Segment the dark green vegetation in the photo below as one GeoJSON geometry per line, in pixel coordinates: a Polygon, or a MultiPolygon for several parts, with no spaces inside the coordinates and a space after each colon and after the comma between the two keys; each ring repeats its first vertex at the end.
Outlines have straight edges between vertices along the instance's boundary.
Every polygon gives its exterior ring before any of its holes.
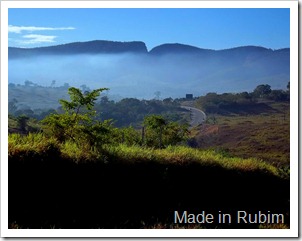
{"type": "Polygon", "coordinates": [[[98,117],[103,120],[113,119],[115,126],[120,127],[127,126],[131,125],[135,127],[140,127],[145,117],[152,114],[160,115],[167,119],[171,121],[177,121],[183,124],[186,122],[186,115],[184,114],[184,110],[180,108],[180,102],[171,98],[167,98],[161,101],[156,99],[150,100],[140,100],[133,98],[127,98],[117,102],[111,101],[106,97],[102,97],[99,103],[95,104],[95,109],[98,113],[98,117]]]}
{"type": "MultiPolygon", "coordinates": [[[[183,109],[180,108],[180,100],[169,98],[164,99],[161,101],[157,99],[145,100],[140,100],[133,98],[126,98],[119,101],[114,101],[108,98],[108,96],[104,96],[97,99],[94,105],[94,108],[96,112],[96,118],[100,120],[107,120],[112,119],[115,127],[127,127],[130,125],[136,128],[140,127],[145,117],[145,116],[154,114],[157,115],[161,115],[166,119],[173,121],[177,121],[183,124],[186,122],[186,115],[183,109]]],[[[38,120],[42,120],[49,114],[58,112],[61,113],[65,112],[59,106],[58,99],[69,99],[67,92],[70,84],[66,83],[62,86],[54,87],[55,81],[51,84],[54,86],[43,87],[29,81],[25,81],[24,85],[9,84],[9,100],[8,111],[10,115],[15,116],[25,115],[38,120]]],[[[81,91],[91,91],[87,86],[83,85],[81,87],[81,91]]]]}
{"type": "MultiPolygon", "coordinates": [[[[216,214],[220,211],[233,214],[240,209],[254,214],[259,211],[285,214],[285,223],[276,227],[289,227],[289,174],[287,170],[268,163],[266,159],[251,158],[252,154],[245,158],[235,157],[225,150],[192,148],[186,147],[185,142],[188,136],[187,126],[171,120],[160,115],[145,115],[141,124],[145,127],[142,132],[130,127],[116,128],[111,121],[99,119],[94,108],[99,94],[103,89],[85,92],[75,88],[69,88],[70,100],[61,100],[62,110],[43,119],[43,126],[25,117],[10,119],[10,124],[21,127],[25,125],[25,133],[9,135],[9,224],[11,228],[184,228],[258,228],[271,226],[255,224],[238,225],[234,222],[230,224],[221,224],[217,223],[205,225],[173,225],[174,211],[198,213],[205,211],[216,214]],[[38,125],[43,131],[42,133],[29,133],[28,126],[38,125]]],[[[246,114],[228,112],[227,116],[234,127],[240,126],[239,118],[243,118],[246,114]]],[[[221,120],[217,114],[215,120],[211,118],[206,126],[219,127],[221,120]]],[[[289,107],[287,102],[265,104],[275,110],[282,106],[289,107]]],[[[170,99],[168,105],[174,106],[170,99]]],[[[259,119],[268,117],[258,115],[259,119]]],[[[268,129],[267,135],[272,135],[268,129]]],[[[131,99],[135,103],[139,103],[131,99]]]]}
{"type": "Polygon", "coordinates": [[[289,82],[287,91],[281,90],[272,90],[269,85],[260,85],[256,87],[254,91],[250,93],[244,92],[236,94],[226,93],[222,94],[210,93],[202,97],[197,100],[197,106],[206,112],[206,113],[213,114],[229,115],[230,114],[258,114],[268,112],[274,112],[274,110],[271,106],[267,105],[267,101],[276,102],[289,102],[290,97],[289,94],[289,82]]]}

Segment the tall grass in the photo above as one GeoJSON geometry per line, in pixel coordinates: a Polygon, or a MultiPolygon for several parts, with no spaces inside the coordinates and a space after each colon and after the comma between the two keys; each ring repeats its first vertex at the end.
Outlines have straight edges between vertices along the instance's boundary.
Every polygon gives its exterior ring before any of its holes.
{"type": "Polygon", "coordinates": [[[222,154],[218,153],[213,150],[201,150],[183,146],[169,146],[165,149],[158,149],[143,147],[137,145],[129,146],[121,144],[117,145],[105,145],[102,149],[92,148],[88,145],[84,144],[80,146],[73,142],[58,143],[55,138],[47,137],[40,133],[38,134],[31,134],[23,136],[18,134],[10,134],[8,140],[9,152],[9,156],[28,155],[34,154],[47,155],[56,150],[60,153],[61,157],[65,159],[70,159],[76,162],[87,161],[105,161],[134,163],[137,162],[158,162],[164,164],[186,165],[193,162],[206,167],[214,167],[216,166],[225,168],[229,170],[237,170],[243,172],[257,172],[266,173],[278,176],[285,176],[278,168],[267,163],[259,159],[253,158],[249,158],[227,157],[222,154]]]}
{"type": "Polygon", "coordinates": [[[58,149],[58,143],[56,139],[51,137],[47,137],[47,138],[41,133],[29,133],[28,135],[12,134],[9,135],[8,140],[8,153],[9,157],[12,156],[17,156],[22,154],[27,154],[32,153],[41,154],[49,152],[49,150],[54,149],[58,149]]]}
{"type": "Polygon", "coordinates": [[[61,144],[60,145],[60,149],[62,157],[65,158],[70,159],[77,163],[79,162],[94,161],[92,162],[99,161],[102,157],[102,156],[99,150],[95,148],[89,147],[91,146],[87,143],[80,146],[76,143],[71,141],[67,141],[61,144]]]}
{"type": "MultiPolygon", "coordinates": [[[[42,134],[32,134],[24,136],[14,134],[9,136],[9,221],[11,228],[39,228],[43,227],[74,228],[146,228],[183,228],[179,226],[173,226],[173,210],[188,210],[194,213],[204,210],[211,212],[220,210],[226,213],[233,213],[239,206],[243,210],[269,210],[281,213],[288,213],[289,207],[289,180],[280,178],[281,174],[277,168],[256,159],[250,158],[245,159],[229,157],[211,150],[199,150],[182,146],[170,146],[165,149],[153,149],[148,147],[106,144],[99,149],[84,144],[80,146],[72,142],[59,143],[54,138],[48,138],[42,134]]],[[[226,225],[222,225],[217,228],[232,228],[226,225]]],[[[233,228],[238,228],[234,222],[233,228]]],[[[204,228],[214,228],[210,225],[204,228]]],[[[256,228],[253,224],[250,228],[256,228]]]]}
{"type": "Polygon", "coordinates": [[[244,172],[254,172],[258,171],[270,174],[277,176],[283,175],[279,169],[259,159],[253,158],[248,158],[246,159],[234,157],[226,157],[221,154],[217,153],[213,150],[200,150],[188,147],[182,146],[170,146],[165,149],[161,149],[143,148],[139,146],[127,146],[122,144],[115,146],[106,146],[105,150],[107,151],[109,155],[114,156],[116,159],[126,161],[133,162],[154,161],[162,163],[166,163],[180,165],[184,165],[188,164],[192,162],[198,163],[199,165],[211,167],[218,166],[231,170],[236,170],[244,172]]]}

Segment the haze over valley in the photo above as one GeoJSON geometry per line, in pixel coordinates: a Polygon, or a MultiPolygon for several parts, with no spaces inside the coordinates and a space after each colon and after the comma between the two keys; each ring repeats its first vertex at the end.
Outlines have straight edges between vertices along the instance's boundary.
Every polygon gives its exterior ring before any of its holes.
{"type": "Polygon", "coordinates": [[[8,38],[2,47],[8,51],[4,64],[8,61],[8,69],[4,68],[3,75],[8,77],[3,84],[8,86],[8,101],[6,105],[8,110],[8,136],[3,136],[3,149],[8,149],[8,158],[4,178],[8,176],[8,210],[6,228],[13,229],[134,229],[200,229],[201,238],[204,229],[238,229],[251,230],[252,235],[257,235],[255,229],[287,229],[294,235],[292,209],[292,179],[291,164],[296,162],[291,141],[299,142],[292,134],[292,110],[297,82],[293,71],[298,61],[290,61],[290,52],[296,53],[292,20],[298,18],[294,2],[281,2],[278,6],[261,1],[236,4],[227,2],[217,8],[217,4],[203,1],[171,2],[167,3],[159,1],[143,3],[126,2],[117,8],[115,3],[98,1],[81,3],[66,2],[63,9],[59,1],[38,5],[29,3],[20,8],[17,0],[3,5],[5,14],[2,32],[8,31],[8,38]],[[238,211],[247,213],[249,221],[238,222],[238,211]]]}
{"type": "MultiPolygon", "coordinates": [[[[200,96],[210,92],[218,93],[252,91],[258,84],[268,84],[275,89],[285,89],[290,77],[289,48],[275,50],[253,46],[238,47],[224,50],[210,50],[182,44],[163,44],[148,51],[144,42],[124,42],[102,41],[94,41],[73,43],[47,47],[33,48],[19,48],[9,47],[9,83],[20,84],[29,81],[38,85],[58,87],[68,83],[71,87],[85,85],[92,89],[102,87],[110,88],[109,95],[117,99],[128,97],[143,99],[153,99],[156,91],[159,98],[179,98],[184,97],[186,93],[191,93],[195,96],[200,96]]],[[[9,98],[13,96],[9,94],[9,98]]]]}

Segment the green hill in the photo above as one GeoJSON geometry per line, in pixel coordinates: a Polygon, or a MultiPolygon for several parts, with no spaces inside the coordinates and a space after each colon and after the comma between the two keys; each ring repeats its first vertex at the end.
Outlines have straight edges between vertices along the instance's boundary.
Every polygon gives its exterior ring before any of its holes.
{"type": "Polygon", "coordinates": [[[179,228],[259,228],[263,224],[222,224],[215,222],[211,224],[204,224],[182,225],[173,223],[174,211],[185,211],[198,213],[204,210],[217,215],[218,211],[235,215],[238,210],[244,210],[250,212],[267,211],[284,214],[285,222],[279,225],[289,227],[289,179],[284,173],[275,167],[256,159],[229,158],[211,151],[200,151],[195,149],[183,147],[172,147],[162,150],[157,150],[135,146],[115,145],[104,146],[102,151],[92,150],[88,152],[83,146],[79,147],[73,143],[60,144],[54,139],[45,137],[41,134],[31,134],[27,136],[9,135],[9,222],[12,228],[148,228],[152,227],[179,228]]]}

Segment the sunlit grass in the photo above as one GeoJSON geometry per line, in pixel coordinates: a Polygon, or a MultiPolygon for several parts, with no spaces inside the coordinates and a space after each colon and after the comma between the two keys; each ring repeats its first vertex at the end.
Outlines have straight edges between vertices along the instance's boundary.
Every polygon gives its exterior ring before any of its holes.
{"type": "Polygon", "coordinates": [[[117,145],[106,145],[101,149],[92,148],[85,144],[79,145],[73,142],[68,141],[63,143],[59,143],[53,138],[47,138],[42,133],[38,134],[31,134],[23,136],[16,134],[10,134],[8,140],[9,152],[9,156],[28,155],[51,155],[54,150],[58,150],[62,158],[66,159],[70,159],[75,162],[88,161],[120,161],[129,163],[146,162],[156,162],[164,164],[186,165],[194,162],[205,167],[221,167],[230,170],[237,170],[243,172],[258,172],[281,176],[280,170],[276,167],[256,158],[249,158],[229,157],[213,150],[201,150],[183,146],[169,146],[165,149],[156,149],[138,146],[138,145],[129,146],[121,144],[117,145]]]}
{"type": "MultiPolygon", "coordinates": [[[[71,195],[71,200],[80,199],[73,207],[76,217],[77,223],[70,225],[78,225],[82,220],[81,208],[91,210],[87,213],[95,211],[102,216],[105,210],[110,210],[107,214],[110,219],[113,212],[117,221],[116,228],[127,228],[132,225],[126,222],[120,227],[119,214],[115,212],[117,205],[124,205],[125,209],[130,207],[139,212],[146,209],[163,210],[164,214],[154,218],[145,214],[141,217],[136,215],[127,217],[131,221],[139,218],[141,228],[156,229],[209,228],[206,226],[195,224],[183,226],[171,223],[167,217],[171,214],[165,209],[170,205],[176,207],[185,207],[187,200],[186,195],[180,195],[172,190],[191,190],[187,193],[193,193],[203,187],[210,193],[208,197],[199,192],[188,199],[193,206],[204,201],[203,208],[209,208],[215,200],[221,199],[220,192],[224,190],[231,191],[226,203],[241,202],[242,188],[247,184],[256,188],[245,200],[247,207],[260,197],[270,198],[272,193],[272,200],[278,201],[283,209],[283,197],[279,197],[279,190],[275,195],[275,190],[281,189],[285,194],[283,184],[288,182],[289,174],[259,159],[231,157],[222,152],[211,150],[203,150],[182,146],[169,146],[164,149],[149,148],[137,145],[113,144],[104,145],[99,148],[92,148],[86,143],[76,143],[72,141],[59,142],[40,133],[26,135],[12,134],[8,136],[9,152],[10,175],[15,182],[12,191],[24,183],[24,187],[35,190],[36,179],[41,183],[36,188],[40,191],[40,185],[48,188],[44,190],[59,190],[60,196],[66,199],[71,195]],[[94,201],[96,191],[101,192],[104,197],[109,198],[110,202],[100,200],[94,201]],[[222,185],[206,180],[216,179],[216,172],[222,185]],[[274,186],[267,186],[273,180],[274,186]],[[162,202],[153,201],[162,198],[162,202]],[[255,194],[256,198],[250,201],[255,194]],[[27,176],[31,177],[27,181],[27,176]],[[131,193],[128,197],[123,197],[131,193]]],[[[49,222],[41,224],[48,228],[61,228],[60,220],[70,220],[64,213],[66,209],[65,205],[55,204],[59,207],[59,214],[58,221],[53,223],[49,222]]],[[[18,220],[19,213],[16,213],[10,221],[9,227],[13,229],[30,227],[30,222],[18,220]]],[[[18,200],[22,200],[23,195],[18,193],[24,189],[16,189],[13,208],[19,207],[18,200]]],[[[52,207],[53,203],[45,197],[45,203],[41,204],[42,209],[52,207]]],[[[287,228],[287,225],[271,226],[262,225],[258,228],[287,228]]],[[[108,227],[101,222],[99,227],[108,227]]],[[[95,223],[99,225],[98,214],[95,223]]],[[[39,197],[40,192],[32,192],[39,197]]],[[[52,214],[46,214],[52,217],[48,219],[53,221],[52,214]]],[[[250,191],[246,188],[245,195],[250,191]]],[[[66,205],[73,205],[72,201],[66,205]]],[[[57,206],[52,210],[57,211],[57,206]]],[[[24,208],[31,202],[27,202],[24,208]]]]}
{"type": "Polygon", "coordinates": [[[85,161],[98,161],[101,157],[102,155],[96,149],[92,148],[87,144],[83,144],[80,146],[76,143],[69,141],[63,142],[65,143],[60,144],[60,149],[62,157],[66,158],[71,159],[76,162],[85,161]]]}
{"type": "Polygon", "coordinates": [[[9,135],[8,140],[8,155],[11,156],[18,155],[22,153],[25,154],[31,153],[35,153],[42,154],[47,152],[51,149],[58,147],[58,143],[55,138],[50,137],[46,138],[42,133],[29,133],[28,135],[12,134],[9,135]]]}
{"type": "Polygon", "coordinates": [[[171,146],[165,149],[158,149],[144,148],[137,146],[131,146],[120,145],[116,146],[111,146],[105,147],[108,153],[117,157],[122,160],[126,160],[131,162],[140,161],[157,161],[163,163],[171,163],[180,165],[184,165],[193,162],[197,163],[204,166],[219,166],[224,168],[247,172],[248,171],[259,171],[279,176],[279,169],[261,160],[254,158],[248,158],[246,159],[234,157],[226,157],[218,153],[213,150],[200,150],[182,146],[171,146]]]}

